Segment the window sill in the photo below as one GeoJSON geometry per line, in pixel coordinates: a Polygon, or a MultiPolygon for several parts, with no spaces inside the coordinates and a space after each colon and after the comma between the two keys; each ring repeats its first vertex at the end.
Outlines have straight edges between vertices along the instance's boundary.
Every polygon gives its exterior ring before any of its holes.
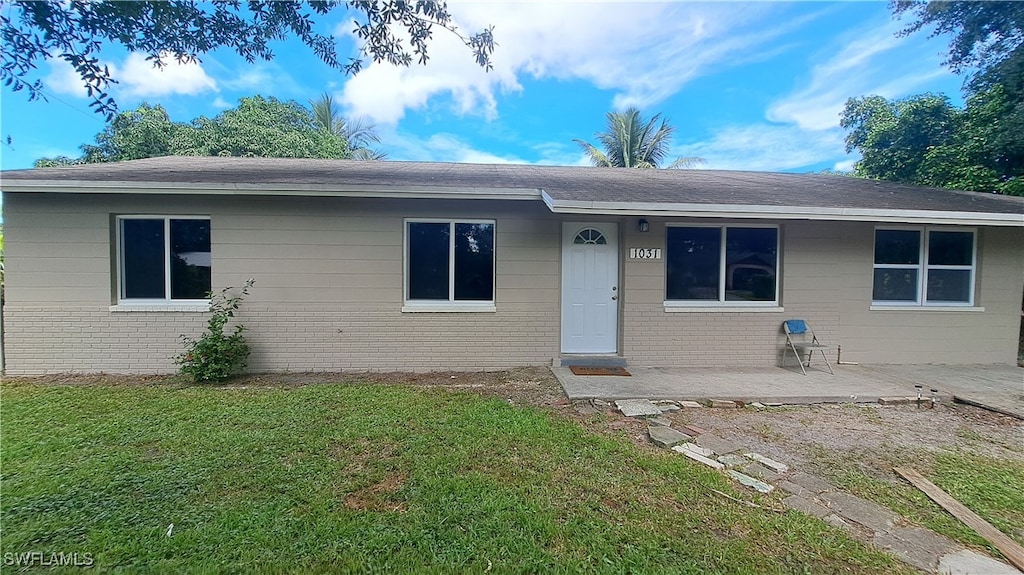
{"type": "Polygon", "coordinates": [[[496,312],[496,306],[492,303],[475,304],[461,303],[442,303],[438,304],[420,303],[407,303],[401,309],[401,313],[492,313],[496,312]]]}
{"type": "Polygon", "coordinates": [[[210,312],[210,306],[209,301],[202,303],[123,303],[110,306],[109,310],[112,312],[156,312],[160,313],[177,312],[193,313],[210,312]]]}
{"type": "Polygon", "coordinates": [[[874,304],[869,307],[870,311],[915,311],[938,312],[985,312],[985,307],[969,306],[936,306],[914,305],[882,305],[874,304]]]}
{"type": "Polygon", "coordinates": [[[664,311],[668,313],[712,312],[719,313],[779,313],[784,312],[784,308],[776,305],[750,306],[722,305],[697,305],[689,303],[665,301],[664,304],[664,311]]]}

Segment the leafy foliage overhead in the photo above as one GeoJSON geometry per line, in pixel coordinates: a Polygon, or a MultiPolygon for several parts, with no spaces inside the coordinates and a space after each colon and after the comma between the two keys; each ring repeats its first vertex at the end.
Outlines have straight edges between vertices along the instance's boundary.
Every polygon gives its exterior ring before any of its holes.
{"type": "Polygon", "coordinates": [[[189,123],[177,123],[172,121],[163,107],[144,103],[136,109],[119,113],[103,132],[96,136],[96,145],[82,145],[83,157],[76,159],[62,157],[41,159],[34,163],[36,167],[86,163],[111,162],[170,155],[329,158],[352,158],[353,153],[345,137],[317,126],[310,110],[293,101],[283,102],[273,98],[255,96],[241,99],[237,107],[223,112],[212,119],[202,116],[189,123]]]}
{"type": "Polygon", "coordinates": [[[1001,84],[986,91],[973,95],[962,109],[954,107],[945,95],[926,94],[891,101],[879,96],[849,98],[841,115],[841,125],[846,131],[846,151],[860,151],[861,157],[853,167],[856,176],[915,184],[975,191],[1024,195],[1024,140],[1013,135],[1024,133],[1024,119],[1019,103],[1008,98],[1001,84]]]}
{"type": "Polygon", "coordinates": [[[129,51],[143,53],[155,66],[162,66],[169,58],[182,62],[196,62],[199,56],[219,48],[230,48],[249,61],[273,59],[271,42],[294,36],[308,46],[322,62],[349,75],[359,71],[365,59],[405,66],[428,61],[428,44],[435,26],[448,30],[464,42],[479,65],[489,70],[494,45],[491,27],[466,37],[458,31],[444,1],[364,0],[339,1],[231,0],[204,2],[188,0],[144,1],[83,1],[49,0],[8,2],[0,14],[0,38],[5,46],[0,67],[0,79],[14,91],[27,90],[30,99],[44,97],[44,85],[36,76],[39,61],[58,58],[70,64],[82,79],[95,110],[111,120],[118,110],[107,89],[116,81],[109,68],[100,61],[99,54],[104,44],[119,44],[129,51]],[[335,37],[316,32],[317,24],[335,10],[345,12],[343,18],[354,18],[354,35],[362,43],[357,56],[346,59],[339,55],[335,37]]]}
{"type": "Polygon", "coordinates": [[[965,85],[966,102],[963,108],[955,108],[945,95],[926,94],[890,101],[878,96],[850,98],[841,115],[841,126],[847,130],[846,151],[859,151],[862,157],[854,166],[854,175],[910,183],[967,190],[1024,195],[1024,109],[1024,2],[975,2],[932,0],[893,0],[890,5],[895,16],[913,14],[917,19],[902,31],[903,36],[932,26],[932,37],[949,35],[951,39],[945,64],[956,73],[968,75],[965,85]]]}
{"type": "Polygon", "coordinates": [[[895,0],[890,3],[896,17],[911,13],[918,18],[902,31],[902,35],[911,34],[929,26],[935,26],[930,37],[951,36],[946,64],[958,75],[974,69],[984,72],[997,66],[1021,47],[1024,37],[1024,2],[1014,1],[961,1],[895,0]]]}
{"type": "MultiPolygon", "coordinates": [[[[649,120],[644,120],[638,109],[632,107],[622,112],[610,112],[606,115],[607,125],[606,131],[594,133],[603,150],[586,141],[573,139],[589,157],[594,166],[602,167],[658,168],[667,157],[669,145],[674,129],[659,113],[655,115],[649,120]]],[[[672,168],[691,167],[704,161],[699,158],[679,158],[667,167],[672,168]]]]}

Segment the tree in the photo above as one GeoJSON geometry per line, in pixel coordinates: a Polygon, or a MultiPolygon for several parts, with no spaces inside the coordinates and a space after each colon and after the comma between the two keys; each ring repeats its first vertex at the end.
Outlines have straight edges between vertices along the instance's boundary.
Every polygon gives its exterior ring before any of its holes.
{"type": "Polygon", "coordinates": [[[891,102],[879,96],[856,98],[848,100],[841,115],[840,126],[849,131],[846,137],[846,152],[856,149],[861,152],[861,159],[855,164],[854,173],[860,176],[907,183],[917,183],[921,178],[920,169],[929,148],[948,143],[957,126],[958,118],[956,112],[945,95],[925,94],[891,102]]]}
{"type": "Polygon", "coordinates": [[[1014,103],[1008,100],[1000,84],[989,90],[972,96],[962,109],[955,108],[945,95],[924,94],[893,101],[877,96],[848,99],[841,116],[841,126],[847,130],[846,147],[848,152],[859,151],[862,158],[855,163],[853,172],[856,176],[923,185],[977,191],[1024,195],[1024,144],[1010,135],[1024,129],[1024,117],[1013,116],[1014,103]],[[1008,123],[1017,127],[1008,130],[1008,123]]]}
{"type": "Polygon", "coordinates": [[[170,155],[174,153],[170,147],[171,142],[176,132],[181,126],[172,122],[166,110],[161,106],[152,106],[143,102],[137,109],[118,114],[96,138],[96,145],[84,145],[82,163],[112,162],[170,155]]]}
{"type": "Polygon", "coordinates": [[[296,102],[282,102],[274,98],[255,96],[241,99],[238,107],[227,110],[212,119],[203,116],[184,126],[175,133],[170,145],[171,150],[178,155],[324,158],[351,158],[347,142],[341,137],[317,128],[310,111],[296,102]]]}
{"type": "Polygon", "coordinates": [[[995,68],[1021,47],[1024,36],[1024,3],[1015,1],[980,1],[892,0],[891,7],[894,15],[900,17],[911,12],[917,19],[901,32],[902,36],[914,33],[928,26],[935,26],[929,37],[951,35],[946,64],[955,74],[962,74],[974,69],[982,74],[995,68]]]}
{"type": "Polygon", "coordinates": [[[316,126],[342,138],[347,142],[352,154],[352,159],[365,160],[381,160],[386,158],[386,153],[370,147],[381,142],[375,131],[376,126],[372,123],[361,118],[357,119],[346,119],[341,113],[330,94],[325,92],[316,100],[310,100],[310,106],[316,126]]]}
{"type": "Polygon", "coordinates": [[[90,1],[41,0],[6,3],[0,17],[0,35],[5,47],[0,68],[0,79],[14,91],[27,90],[30,100],[44,97],[44,87],[36,72],[38,61],[57,58],[70,64],[82,79],[92,101],[90,106],[112,120],[118,107],[106,90],[117,81],[97,56],[104,44],[118,44],[131,52],[143,53],[156,67],[171,59],[183,62],[199,61],[199,56],[220,48],[230,48],[248,61],[273,59],[270,43],[293,35],[309,47],[322,62],[349,75],[359,71],[365,58],[407,67],[416,59],[421,65],[428,61],[428,44],[435,26],[455,34],[468,47],[477,63],[489,71],[494,44],[491,27],[465,37],[454,25],[445,2],[428,0],[409,2],[401,0],[334,0],[310,2],[267,0],[201,2],[196,0],[143,1],[131,2],[104,0],[90,1]],[[315,32],[315,25],[336,10],[345,12],[344,18],[353,18],[353,34],[361,44],[358,55],[345,61],[339,56],[336,38],[315,32]]]}
{"type": "Polygon", "coordinates": [[[88,163],[108,162],[171,155],[333,158],[348,158],[353,155],[345,139],[316,126],[311,111],[293,101],[286,102],[260,96],[241,98],[238,106],[223,112],[212,119],[202,116],[189,123],[173,123],[163,108],[144,103],[137,109],[119,113],[103,132],[96,135],[96,145],[82,145],[83,157],[75,159],[64,157],[39,159],[35,167],[88,163]]]}
{"type": "MultiPolygon", "coordinates": [[[[579,139],[573,139],[586,153],[594,165],[600,167],[657,168],[665,160],[674,128],[664,119],[657,125],[662,114],[657,114],[646,122],[636,108],[629,108],[622,112],[610,112],[606,115],[607,127],[606,132],[596,132],[595,136],[603,147],[603,151],[590,143],[579,139]]],[[[691,167],[704,162],[701,158],[677,158],[668,168],[691,167]]]]}

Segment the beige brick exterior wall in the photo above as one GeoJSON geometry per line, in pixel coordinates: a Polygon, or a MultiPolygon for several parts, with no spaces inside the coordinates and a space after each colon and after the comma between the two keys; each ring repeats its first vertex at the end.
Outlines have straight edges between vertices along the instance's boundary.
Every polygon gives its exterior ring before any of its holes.
{"type": "Polygon", "coordinates": [[[173,356],[181,351],[180,334],[199,335],[208,316],[200,312],[114,312],[116,267],[111,245],[113,214],[211,215],[214,288],[237,286],[252,276],[257,282],[238,314],[252,347],[251,371],[288,371],[486,369],[549,364],[559,347],[559,222],[540,202],[412,201],[327,198],[112,196],[9,194],[5,196],[7,249],[7,301],[5,312],[7,372],[12,375],[69,372],[148,373],[174,371],[173,356]],[[496,313],[403,313],[403,221],[407,217],[496,219],[496,313]]]}
{"type": "MultiPolygon", "coordinates": [[[[214,287],[237,286],[252,276],[257,283],[239,313],[253,349],[251,371],[493,369],[550,363],[560,350],[560,219],[539,202],[384,200],[341,198],[5,194],[7,300],[4,311],[7,372],[12,375],[72,372],[150,373],[174,371],[171,358],[181,350],[180,334],[199,335],[208,316],[198,312],[111,311],[116,296],[112,228],[115,214],[209,215],[211,219],[214,287]],[[496,313],[403,313],[403,221],[407,216],[496,220],[496,313]]],[[[630,365],[749,367],[778,366],[783,354],[782,320],[797,317],[808,319],[825,342],[843,347],[843,359],[865,363],[1009,363],[1015,361],[1020,299],[1024,275],[1024,229],[980,228],[976,302],[985,312],[870,311],[873,225],[865,223],[780,221],[782,311],[752,312],[695,311],[667,312],[664,307],[664,261],[622,260],[619,347],[630,365]]],[[[665,219],[650,217],[651,232],[637,233],[636,218],[620,219],[621,248],[664,248],[665,219]]]]}
{"type": "MultiPolygon", "coordinates": [[[[785,337],[780,324],[790,318],[806,318],[820,338],[834,347],[829,360],[835,360],[836,346],[842,346],[843,360],[870,364],[903,363],[971,364],[976,363],[1012,363],[1016,361],[1021,295],[1024,284],[1024,231],[1020,228],[984,228],[978,230],[978,262],[975,304],[985,311],[938,311],[923,309],[908,311],[871,310],[874,223],[782,221],[780,225],[781,265],[780,303],[784,311],[752,312],[664,311],[664,261],[625,260],[621,345],[625,357],[633,365],[713,367],[718,366],[773,366],[783,361],[785,337]]],[[[649,218],[650,232],[637,233],[636,217],[624,221],[624,250],[633,247],[665,248],[665,219],[649,218]]],[[[710,220],[693,219],[692,223],[717,223],[710,220]]]]}

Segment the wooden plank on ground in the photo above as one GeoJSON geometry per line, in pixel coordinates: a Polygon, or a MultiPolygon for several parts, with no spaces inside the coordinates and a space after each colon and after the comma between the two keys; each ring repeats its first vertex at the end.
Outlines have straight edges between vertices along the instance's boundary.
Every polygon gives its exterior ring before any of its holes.
{"type": "Polygon", "coordinates": [[[915,470],[911,468],[894,467],[894,471],[907,480],[938,504],[995,546],[1017,569],[1024,571],[1024,548],[965,506],[928,480],[915,470]]]}

